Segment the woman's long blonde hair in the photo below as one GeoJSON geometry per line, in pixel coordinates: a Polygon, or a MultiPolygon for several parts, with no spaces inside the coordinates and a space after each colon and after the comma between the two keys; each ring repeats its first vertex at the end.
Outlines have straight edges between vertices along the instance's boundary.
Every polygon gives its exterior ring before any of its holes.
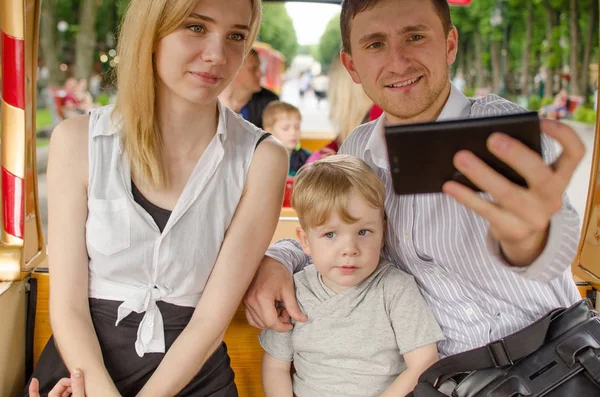
{"type": "Polygon", "coordinates": [[[355,84],[341,62],[340,57],[336,56],[333,60],[329,72],[329,80],[328,93],[330,108],[329,118],[338,132],[337,142],[340,146],[346,138],[362,121],[373,104],[371,100],[366,94],[360,84],[355,84]]]}
{"type": "MultiPolygon", "coordinates": [[[[195,1],[185,0],[131,0],[120,29],[117,51],[119,59],[116,73],[118,88],[115,111],[123,132],[124,147],[137,180],[141,183],[156,187],[169,183],[163,168],[162,153],[162,137],[158,125],[158,117],[156,105],[157,76],[153,57],[159,40],[177,29],[190,14],[195,6],[195,1]]],[[[250,24],[250,32],[247,38],[247,51],[249,51],[258,33],[262,9],[260,0],[251,0],[253,15],[250,24]]]]}

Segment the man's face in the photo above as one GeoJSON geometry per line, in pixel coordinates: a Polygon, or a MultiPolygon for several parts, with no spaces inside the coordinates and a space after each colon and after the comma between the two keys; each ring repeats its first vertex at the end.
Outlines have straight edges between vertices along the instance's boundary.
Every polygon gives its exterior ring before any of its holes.
{"type": "Polygon", "coordinates": [[[342,52],[342,61],[355,83],[360,83],[369,97],[386,112],[389,121],[393,123],[427,121],[437,118],[446,101],[450,91],[449,67],[455,60],[457,48],[457,33],[455,29],[446,35],[440,18],[436,12],[431,0],[382,0],[372,9],[359,13],[351,22],[350,44],[352,54],[342,52]]]}
{"type": "Polygon", "coordinates": [[[259,92],[261,90],[260,81],[261,78],[260,61],[259,57],[256,55],[249,55],[241,68],[235,78],[235,86],[238,88],[247,90],[253,93],[259,92]]]}

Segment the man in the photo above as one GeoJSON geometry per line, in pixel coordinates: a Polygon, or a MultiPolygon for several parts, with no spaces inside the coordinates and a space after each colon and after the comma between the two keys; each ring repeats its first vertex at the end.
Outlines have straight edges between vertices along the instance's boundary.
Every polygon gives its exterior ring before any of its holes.
{"type": "MultiPolygon", "coordinates": [[[[447,182],[443,188],[444,194],[396,196],[393,192],[383,133],[384,124],[419,122],[452,118],[480,117],[521,112],[518,106],[494,95],[489,95],[476,101],[468,100],[449,81],[449,67],[456,59],[458,32],[452,25],[446,0],[347,0],[342,4],[341,23],[343,50],[340,57],[355,83],[360,83],[371,99],[384,110],[384,115],[377,120],[357,128],[345,142],[339,152],[360,157],[374,169],[386,184],[386,209],[388,220],[385,256],[403,270],[413,275],[447,339],[437,344],[442,357],[477,347],[515,332],[531,323],[553,308],[568,305],[580,299],[569,270],[578,241],[579,223],[576,212],[563,197],[567,185],[584,152],[584,146],[572,129],[555,121],[542,121],[542,130],[561,144],[563,152],[557,160],[552,145],[545,136],[543,146],[549,165],[519,142],[499,132],[488,139],[490,151],[522,175],[530,187],[526,189],[511,183],[469,152],[461,151],[455,157],[455,167],[488,194],[481,195],[456,182],[447,182]]],[[[299,321],[307,321],[296,305],[290,272],[302,267],[310,261],[292,241],[278,242],[269,249],[245,298],[246,312],[249,322],[254,326],[284,331],[291,328],[286,313],[278,318],[273,301],[282,301],[290,316],[299,321]]]]}
{"type": "Polygon", "coordinates": [[[276,94],[265,88],[261,87],[260,82],[261,77],[260,60],[257,50],[252,49],[247,56],[244,64],[234,79],[219,97],[224,104],[231,109],[241,114],[244,118],[258,127],[262,129],[262,113],[269,102],[280,99],[276,94]]]}

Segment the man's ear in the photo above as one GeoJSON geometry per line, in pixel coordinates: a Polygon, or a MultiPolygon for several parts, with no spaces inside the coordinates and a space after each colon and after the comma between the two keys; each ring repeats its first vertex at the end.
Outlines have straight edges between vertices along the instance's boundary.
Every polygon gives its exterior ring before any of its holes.
{"type": "Polygon", "coordinates": [[[453,27],[448,34],[447,41],[447,65],[450,66],[455,62],[457,54],[458,48],[458,32],[456,28],[457,27],[453,27]]]}
{"type": "Polygon", "coordinates": [[[299,241],[305,254],[311,256],[310,248],[308,240],[308,238],[302,227],[301,228],[300,226],[296,228],[296,232],[297,238],[299,241]]]}
{"type": "Polygon", "coordinates": [[[352,55],[342,50],[340,54],[341,61],[344,66],[350,75],[354,83],[358,84],[362,84],[359,76],[356,70],[355,64],[353,60],[352,55]]]}

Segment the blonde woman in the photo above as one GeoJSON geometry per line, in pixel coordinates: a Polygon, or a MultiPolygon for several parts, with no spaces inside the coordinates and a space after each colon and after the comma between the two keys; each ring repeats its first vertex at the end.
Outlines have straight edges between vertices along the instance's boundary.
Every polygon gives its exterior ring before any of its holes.
{"type": "Polygon", "coordinates": [[[339,149],[346,138],[358,125],[362,124],[373,103],[364,91],[360,84],[355,84],[341,62],[337,55],[333,60],[329,72],[328,100],[330,107],[329,118],[338,133],[337,137],[325,147],[313,153],[307,160],[308,164],[321,158],[336,154],[339,149]]]}
{"type": "Polygon", "coordinates": [[[85,374],[86,396],[238,396],[229,359],[221,339],[266,249],[276,225],[286,176],[287,154],[283,146],[220,104],[217,97],[238,71],[255,38],[260,21],[261,5],[260,0],[132,0],[122,26],[119,40],[118,93],[116,107],[96,108],[91,114],[62,122],[52,135],[48,173],[50,276],[50,313],[54,336],[43,352],[33,377],[38,378],[42,395],[76,368],[85,374]]]}

